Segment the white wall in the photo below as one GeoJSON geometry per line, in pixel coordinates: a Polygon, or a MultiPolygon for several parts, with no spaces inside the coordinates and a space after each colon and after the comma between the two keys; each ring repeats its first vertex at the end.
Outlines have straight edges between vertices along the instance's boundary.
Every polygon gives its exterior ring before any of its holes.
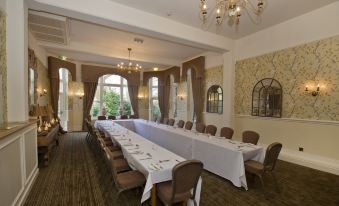
{"type": "Polygon", "coordinates": [[[27,16],[28,11],[27,6],[24,0],[11,0],[7,2],[7,71],[7,99],[8,121],[26,121],[28,118],[28,97],[27,93],[28,89],[28,53],[27,16]]]}
{"type": "MultiPolygon", "coordinates": [[[[259,132],[261,136],[259,143],[267,145],[277,140],[284,144],[281,158],[292,162],[334,173],[339,175],[339,150],[332,145],[339,145],[338,133],[339,123],[335,123],[328,125],[318,121],[288,121],[270,119],[256,118],[249,116],[234,116],[235,124],[236,138],[240,138],[242,130],[252,129],[259,132]],[[297,147],[304,147],[305,152],[299,152],[297,147]]],[[[339,28],[338,24],[339,16],[339,2],[337,2],[293,19],[240,39],[236,41],[236,52],[235,59],[239,60],[260,55],[271,52],[334,36],[339,34],[339,28]]]]}
{"type": "Polygon", "coordinates": [[[6,0],[0,0],[0,9],[4,9],[2,10],[6,11],[6,0]]]}
{"type": "Polygon", "coordinates": [[[311,12],[274,26],[245,37],[236,41],[236,60],[239,60],[260,55],[266,53],[279,50],[314,41],[337,35],[339,34],[339,28],[338,24],[339,16],[339,2],[336,2],[311,12]]]}

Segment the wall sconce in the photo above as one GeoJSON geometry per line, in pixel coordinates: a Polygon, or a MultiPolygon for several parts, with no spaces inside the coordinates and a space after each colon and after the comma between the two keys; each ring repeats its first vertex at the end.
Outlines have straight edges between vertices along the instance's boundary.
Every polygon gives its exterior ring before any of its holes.
{"type": "Polygon", "coordinates": [[[141,100],[145,97],[143,95],[138,95],[138,100],[141,100]]]}
{"type": "Polygon", "coordinates": [[[47,89],[37,89],[37,91],[40,97],[48,95],[47,94],[47,89]]]}
{"type": "Polygon", "coordinates": [[[320,85],[318,84],[316,88],[317,89],[312,91],[310,90],[309,89],[309,85],[306,85],[305,89],[305,93],[308,94],[310,93],[313,97],[314,95],[314,97],[319,95],[320,91],[320,85]]]}
{"type": "Polygon", "coordinates": [[[184,100],[184,95],[182,94],[178,94],[177,96],[180,100],[184,100]]]}
{"type": "Polygon", "coordinates": [[[72,82],[71,88],[73,95],[79,97],[79,99],[82,99],[84,95],[84,90],[82,82],[72,82]]]}

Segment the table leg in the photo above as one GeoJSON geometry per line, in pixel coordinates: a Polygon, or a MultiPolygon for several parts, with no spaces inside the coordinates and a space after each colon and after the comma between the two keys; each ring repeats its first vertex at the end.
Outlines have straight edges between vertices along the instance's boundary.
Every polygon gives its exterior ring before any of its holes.
{"type": "Polygon", "coordinates": [[[154,184],[151,191],[151,206],[156,206],[157,202],[157,197],[156,184],[154,184]]]}

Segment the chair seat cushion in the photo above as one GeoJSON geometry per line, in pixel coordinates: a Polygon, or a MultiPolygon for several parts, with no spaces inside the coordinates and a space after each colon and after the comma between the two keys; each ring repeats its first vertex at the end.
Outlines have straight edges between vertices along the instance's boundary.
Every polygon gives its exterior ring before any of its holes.
{"type": "Polygon", "coordinates": [[[133,188],[141,186],[145,184],[146,180],[143,174],[138,171],[127,171],[129,172],[125,172],[117,174],[117,178],[116,181],[117,185],[121,188],[125,188],[125,189],[129,188],[133,188]]]}
{"type": "Polygon", "coordinates": [[[130,168],[127,161],[125,160],[127,159],[115,159],[117,160],[113,160],[112,165],[112,167],[114,167],[118,173],[125,171],[131,170],[130,169],[130,168]]]}
{"type": "MultiPolygon", "coordinates": [[[[172,197],[172,182],[170,181],[166,181],[168,182],[165,182],[157,184],[157,189],[159,198],[165,203],[169,205],[172,197]]],[[[188,192],[178,193],[175,195],[173,203],[181,202],[187,200],[191,198],[191,193],[189,190],[188,192]]]]}
{"type": "Polygon", "coordinates": [[[251,173],[257,174],[261,174],[264,170],[264,168],[263,164],[257,161],[251,160],[249,160],[245,162],[245,170],[251,173]]]}

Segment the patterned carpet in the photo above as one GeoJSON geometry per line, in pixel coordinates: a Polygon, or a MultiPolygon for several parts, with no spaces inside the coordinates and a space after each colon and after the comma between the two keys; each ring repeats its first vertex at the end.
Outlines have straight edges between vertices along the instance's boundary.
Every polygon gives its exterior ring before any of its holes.
{"type": "MultiPolygon", "coordinates": [[[[139,201],[141,196],[141,191],[137,190],[129,191],[122,193],[117,202],[115,200],[117,191],[114,187],[113,180],[103,162],[100,158],[93,153],[85,140],[85,133],[70,133],[61,137],[60,145],[54,152],[50,166],[40,169],[39,175],[30,192],[25,203],[26,206],[51,206],[56,205],[60,206],[97,205],[117,205],[125,206],[140,205],[139,201]]],[[[260,182],[256,179],[249,183],[249,191],[234,187],[230,182],[208,172],[203,172],[203,183],[200,206],[272,206],[301,205],[310,206],[314,205],[335,206],[339,206],[339,176],[329,174],[304,167],[281,161],[279,161],[277,167],[277,176],[281,191],[281,194],[275,192],[273,183],[269,176],[265,179],[269,197],[268,201],[264,198],[261,192],[260,182]]],[[[148,201],[142,205],[148,206],[151,203],[148,201]]],[[[158,205],[162,205],[159,201],[158,205]]]]}

